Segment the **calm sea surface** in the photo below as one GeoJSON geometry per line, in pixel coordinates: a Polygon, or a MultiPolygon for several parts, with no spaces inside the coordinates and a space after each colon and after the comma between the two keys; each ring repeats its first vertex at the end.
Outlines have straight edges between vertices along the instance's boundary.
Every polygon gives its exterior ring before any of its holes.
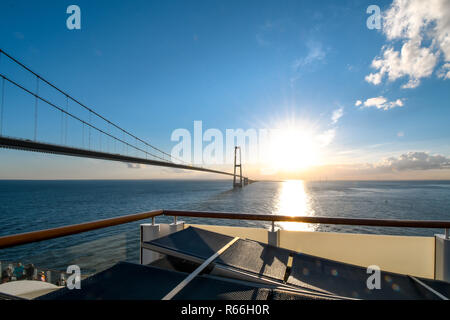
{"type": "MultiPolygon", "coordinates": [[[[0,236],[66,225],[163,208],[168,209],[202,210],[271,214],[365,218],[450,220],[450,181],[366,182],[308,182],[296,181],[255,183],[241,190],[232,190],[230,181],[160,181],[0,181],[0,236]]],[[[127,224],[38,243],[0,250],[0,261],[11,261],[32,262],[38,267],[64,270],[69,264],[79,264],[85,272],[96,272],[122,260],[139,262],[139,222],[127,224]]],[[[280,223],[279,227],[290,230],[372,233],[407,235],[432,235],[443,230],[426,229],[357,227],[280,223]]],[[[190,223],[269,227],[267,223],[208,219],[182,219],[190,223]]],[[[173,222],[170,218],[158,217],[156,222],[173,222]]]]}

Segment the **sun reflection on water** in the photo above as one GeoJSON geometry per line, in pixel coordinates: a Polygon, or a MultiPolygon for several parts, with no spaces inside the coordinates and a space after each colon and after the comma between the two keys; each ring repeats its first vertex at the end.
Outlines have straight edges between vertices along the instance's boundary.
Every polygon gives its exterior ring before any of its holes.
{"type": "MultiPolygon", "coordinates": [[[[293,216],[314,216],[314,211],[311,205],[311,198],[305,188],[304,182],[300,180],[290,180],[282,183],[278,196],[275,214],[293,216]]],[[[281,229],[295,231],[315,231],[315,226],[307,223],[287,222],[280,222],[276,224],[283,228],[281,229]]]]}

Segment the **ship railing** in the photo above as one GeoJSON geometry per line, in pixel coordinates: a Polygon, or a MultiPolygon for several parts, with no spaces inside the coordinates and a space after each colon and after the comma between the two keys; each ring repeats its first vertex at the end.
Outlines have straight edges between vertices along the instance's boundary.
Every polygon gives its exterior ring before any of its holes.
{"type": "MultiPolygon", "coordinates": [[[[119,261],[139,261],[145,264],[152,256],[144,253],[143,242],[183,229],[187,224],[198,226],[201,220],[201,226],[220,232],[230,227],[244,236],[254,234],[267,243],[298,251],[300,246],[304,253],[305,245],[317,249],[318,244],[314,244],[314,239],[309,237],[307,232],[291,232],[276,228],[276,224],[288,222],[323,225],[331,225],[377,227],[443,229],[445,234],[431,237],[400,236],[398,240],[382,235],[375,240],[370,239],[373,235],[358,234],[357,243],[351,242],[351,248],[344,249],[351,252],[356,245],[361,247],[365,240],[370,252],[378,240],[386,241],[388,247],[380,248],[375,260],[382,256],[387,262],[397,260],[400,254],[406,259],[404,265],[411,265],[405,272],[412,270],[411,274],[433,278],[437,278],[439,274],[447,273],[444,278],[450,273],[450,255],[445,253],[450,251],[450,221],[380,219],[308,216],[223,212],[214,212],[158,209],[151,211],[47,229],[2,236],[0,240],[0,260],[7,260],[12,256],[20,258],[21,262],[35,263],[37,267],[56,268],[62,270],[67,268],[66,264],[76,264],[88,274],[93,274],[111,266],[119,261]],[[150,219],[152,223],[140,222],[140,234],[121,225],[150,219]],[[62,262],[47,266],[48,259],[62,262]],[[50,241],[62,237],[69,237],[64,241],[50,241]],[[233,220],[222,225],[222,219],[233,220]],[[288,237],[292,248],[286,246],[288,237]],[[421,260],[431,261],[425,264],[421,260]],[[88,269],[95,264],[95,269],[88,269]],[[42,257],[47,254],[50,258],[42,257]],[[180,221],[182,217],[186,222],[180,221]]],[[[319,235],[324,242],[326,247],[330,245],[336,247],[335,256],[344,246],[341,241],[347,241],[349,233],[334,233],[326,232],[319,235]]],[[[317,233],[311,232],[311,237],[317,237],[317,233]]],[[[356,255],[350,253],[351,259],[356,255]]]]}
{"type": "Polygon", "coordinates": [[[54,228],[4,236],[0,236],[0,249],[8,248],[20,245],[62,237],[114,226],[147,219],[152,219],[152,224],[155,224],[155,218],[159,216],[166,216],[173,217],[176,224],[178,217],[195,218],[229,219],[234,220],[245,220],[271,222],[273,232],[275,227],[275,222],[291,222],[315,224],[382,227],[444,229],[446,238],[450,238],[450,221],[440,220],[410,220],[388,219],[353,218],[333,217],[307,216],[296,216],[265,214],[222,212],[191,211],[177,210],[167,210],[159,209],[151,211],[99,220],[54,228]]]}

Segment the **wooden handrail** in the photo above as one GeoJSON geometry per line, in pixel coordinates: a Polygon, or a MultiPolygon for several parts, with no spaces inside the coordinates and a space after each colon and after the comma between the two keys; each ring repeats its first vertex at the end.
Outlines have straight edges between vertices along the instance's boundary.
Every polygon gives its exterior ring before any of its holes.
{"type": "Polygon", "coordinates": [[[318,224],[348,225],[367,226],[390,227],[431,228],[435,228],[450,229],[450,221],[422,220],[409,220],[375,219],[343,218],[337,217],[295,216],[256,214],[218,212],[188,211],[170,210],[163,210],[161,209],[148,212],[140,213],[101,220],[37,231],[0,237],[0,249],[71,235],[93,230],[155,217],[161,215],[179,217],[213,218],[218,219],[249,220],[281,222],[298,222],[318,224]]]}
{"type": "Polygon", "coordinates": [[[136,221],[154,217],[162,214],[164,210],[156,210],[147,212],[111,218],[89,222],[61,227],[18,234],[0,237],[0,248],[6,248],[24,244],[46,240],[66,236],[84,232],[113,226],[136,221]]]}
{"type": "Polygon", "coordinates": [[[348,225],[367,226],[392,227],[430,228],[441,228],[446,229],[450,228],[450,221],[422,220],[405,220],[383,219],[352,218],[332,217],[304,216],[289,216],[281,215],[259,214],[234,213],[220,212],[187,211],[169,210],[164,210],[164,215],[169,216],[180,216],[185,217],[208,218],[242,220],[274,221],[275,222],[298,222],[318,224],[348,225]]]}

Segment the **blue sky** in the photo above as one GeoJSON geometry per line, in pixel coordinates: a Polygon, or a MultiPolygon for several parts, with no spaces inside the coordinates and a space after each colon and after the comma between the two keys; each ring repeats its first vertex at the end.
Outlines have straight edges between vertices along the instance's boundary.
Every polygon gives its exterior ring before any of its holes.
{"type": "MultiPolygon", "coordinates": [[[[122,1],[41,1],[37,2],[3,0],[0,4],[0,47],[81,101],[138,136],[169,152],[175,143],[170,140],[171,132],[178,128],[192,129],[194,120],[202,120],[204,128],[256,128],[289,119],[313,124],[319,134],[332,131],[332,137],[325,148],[320,162],[326,175],[336,178],[374,178],[369,169],[387,169],[375,175],[390,178],[450,178],[447,168],[450,151],[450,80],[442,76],[449,58],[445,47],[431,47],[431,40],[422,35],[421,48],[429,49],[433,56],[427,60],[409,63],[401,48],[421,35],[392,35],[393,29],[369,30],[366,25],[367,8],[373,1],[122,1]],[[67,30],[66,25],[66,7],[76,3],[81,9],[81,30],[67,30]],[[377,57],[387,69],[380,83],[369,82],[366,77],[381,70],[370,66],[377,57]],[[362,166],[354,175],[329,168],[338,165],[362,166]],[[382,58],[388,46],[400,53],[400,60],[382,58]],[[401,88],[412,79],[421,82],[413,88],[401,88]],[[336,110],[340,110],[336,122],[331,119],[336,110]],[[419,152],[426,158],[414,157],[412,152],[419,152]],[[440,154],[443,158],[429,158],[440,154]]],[[[100,161],[34,154],[0,149],[1,162],[0,178],[149,178],[161,176],[161,170],[156,168],[130,169],[123,164],[113,164],[100,161]]],[[[392,12],[382,23],[396,22],[404,10],[424,15],[421,6],[404,8],[391,1],[376,1],[383,13],[392,12]]],[[[429,15],[436,25],[448,21],[450,13],[439,15],[430,9],[429,15]]],[[[21,125],[10,118],[9,128],[14,134],[21,125]]],[[[282,177],[303,177],[306,172],[291,172],[282,177]]],[[[436,4],[446,6],[447,1],[435,0],[436,4]]],[[[10,70],[0,61],[0,70],[10,70]]],[[[446,32],[439,29],[436,38],[446,32]]],[[[15,104],[11,98],[10,109],[15,104]]]]}

